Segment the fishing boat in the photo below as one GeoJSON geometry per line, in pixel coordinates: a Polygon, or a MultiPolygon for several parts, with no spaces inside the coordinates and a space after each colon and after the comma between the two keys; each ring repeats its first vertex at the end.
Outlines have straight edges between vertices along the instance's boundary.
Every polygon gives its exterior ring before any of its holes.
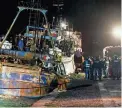
{"type": "Polygon", "coordinates": [[[23,6],[18,6],[19,11],[18,12],[10,27],[1,43],[0,44],[0,95],[20,96],[27,97],[39,97],[44,95],[48,93],[58,87],[61,90],[66,89],[66,83],[69,82],[69,81],[66,75],[66,71],[64,65],[61,61],[56,58],[58,54],[59,53],[54,50],[54,43],[57,37],[55,30],[56,29],[50,29],[48,25],[48,21],[46,15],[47,10],[39,8],[40,7],[34,7],[35,5],[33,1],[31,7],[23,6]],[[12,45],[12,42],[10,45],[10,42],[6,40],[8,38],[11,31],[15,23],[21,12],[25,11],[26,10],[32,12],[33,12],[37,15],[42,14],[44,18],[46,23],[45,26],[41,27],[38,25],[39,21],[37,17],[37,24],[33,26],[29,24],[26,28],[26,32],[22,35],[19,35],[14,38],[20,39],[17,45],[12,45]],[[38,46],[43,44],[43,43],[39,42],[42,40],[44,41],[44,47],[41,48],[38,46]],[[48,49],[49,51],[50,46],[53,51],[50,55],[48,49]],[[47,40],[50,45],[45,44],[46,42],[47,40]],[[24,40],[26,40],[26,45],[24,45],[24,40]]]}

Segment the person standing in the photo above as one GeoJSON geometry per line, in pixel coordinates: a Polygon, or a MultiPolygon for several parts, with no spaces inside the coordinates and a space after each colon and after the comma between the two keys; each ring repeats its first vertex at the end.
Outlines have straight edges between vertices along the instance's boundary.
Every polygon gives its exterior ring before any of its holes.
{"type": "Polygon", "coordinates": [[[98,71],[99,69],[98,74],[99,80],[103,79],[102,78],[103,69],[105,64],[105,61],[104,63],[102,58],[100,59],[99,57],[99,62],[98,71]]]}
{"type": "Polygon", "coordinates": [[[94,59],[93,68],[93,79],[96,80],[97,80],[97,78],[98,76],[100,81],[101,80],[102,74],[101,67],[101,63],[99,59],[99,57],[97,57],[94,59]]]}
{"type": "Polygon", "coordinates": [[[103,78],[107,78],[106,73],[106,58],[102,59],[101,63],[102,61],[102,72],[103,78]]]}
{"type": "Polygon", "coordinates": [[[118,81],[121,76],[121,69],[120,71],[121,65],[121,60],[119,60],[117,56],[114,56],[114,59],[112,61],[112,78],[114,81],[117,77],[118,81]]]}
{"type": "Polygon", "coordinates": [[[36,50],[36,46],[35,42],[33,38],[31,38],[30,43],[30,50],[31,52],[35,52],[36,50]]]}
{"type": "Polygon", "coordinates": [[[22,51],[23,51],[24,46],[24,42],[22,37],[21,37],[18,43],[18,49],[22,51]]]}
{"type": "Polygon", "coordinates": [[[85,78],[86,80],[90,79],[90,70],[91,64],[88,58],[86,58],[83,64],[83,66],[85,73],[85,78]]]}
{"type": "Polygon", "coordinates": [[[74,59],[75,67],[76,67],[75,72],[78,73],[78,68],[81,68],[82,70],[83,57],[80,51],[78,50],[77,49],[74,55],[74,59]]]}
{"type": "Polygon", "coordinates": [[[106,79],[109,75],[109,59],[107,57],[105,60],[105,77],[106,79]]]}
{"type": "Polygon", "coordinates": [[[117,79],[118,81],[121,77],[121,58],[119,58],[118,68],[117,79]]]}
{"type": "Polygon", "coordinates": [[[93,57],[89,57],[90,65],[90,78],[88,79],[93,80],[93,57]]]}

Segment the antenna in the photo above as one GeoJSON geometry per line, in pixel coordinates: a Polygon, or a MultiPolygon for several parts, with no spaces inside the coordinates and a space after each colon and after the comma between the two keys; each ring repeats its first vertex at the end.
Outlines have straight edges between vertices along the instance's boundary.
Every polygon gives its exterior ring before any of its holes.
{"type": "Polygon", "coordinates": [[[56,20],[57,18],[57,23],[58,23],[63,20],[63,16],[62,18],[63,12],[64,0],[53,0],[53,7],[54,7],[58,8],[56,9],[57,11],[56,20]]]}
{"type": "Polygon", "coordinates": [[[36,8],[41,8],[41,0],[23,0],[25,1],[19,0],[18,5],[19,6],[23,7],[36,8]]]}

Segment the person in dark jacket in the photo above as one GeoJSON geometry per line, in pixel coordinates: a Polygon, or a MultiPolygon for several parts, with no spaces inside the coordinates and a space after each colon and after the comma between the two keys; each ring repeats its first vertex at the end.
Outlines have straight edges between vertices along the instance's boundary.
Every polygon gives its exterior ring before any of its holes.
{"type": "Polygon", "coordinates": [[[82,69],[82,64],[84,61],[83,62],[83,57],[80,51],[78,50],[77,49],[74,55],[74,59],[75,67],[76,67],[75,71],[78,75],[78,68],[82,69]]]}
{"type": "Polygon", "coordinates": [[[92,57],[89,58],[91,66],[90,67],[90,80],[93,80],[93,64],[94,58],[92,57]]]}
{"type": "Polygon", "coordinates": [[[97,80],[97,78],[98,76],[100,81],[102,76],[101,65],[101,60],[100,62],[99,57],[97,57],[94,59],[93,68],[93,76],[94,78],[92,79],[97,80]]]}
{"type": "Polygon", "coordinates": [[[121,60],[117,58],[119,57],[115,56],[114,55],[114,60],[113,58],[111,65],[112,63],[112,75],[113,81],[116,77],[119,81],[119,79],[121,76],[121,68],[120,70],[121,66],[121,60]]]}
{"type": "Polygon", "coordinates": [[[100,81],[102,79],[102,75],[103,69],[105,65],[105,62],[101,59],[99,59],[99,69],[98,76],[100,81]]]}

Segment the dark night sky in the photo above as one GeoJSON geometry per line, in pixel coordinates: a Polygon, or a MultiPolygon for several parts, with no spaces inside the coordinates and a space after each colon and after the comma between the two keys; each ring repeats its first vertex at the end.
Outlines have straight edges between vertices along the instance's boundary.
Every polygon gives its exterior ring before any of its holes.
{"type": "Polygon", "coordinates": [[[118,45],[118,41],[120,45],[120,43],[121,42],[114,38],[112,38],[111,32],[112,28],[116,26],[120,26],[121,22],[121,0],[76,0],[75,3],[71,3],[73,4],[70,9],[69,15],[74,25],[74,27],[83,33],[83,47],[84,51],[89,52],[89,53],[94,52],[97,48],[97,50],[99,49],[101,50],[104,46],[111,45],[118,45]],[[97,41],[98,44],[93,44],[94,41],[97,41]]]}
{"type": "MultiPolygon", "coordinates": [[[[116,45],[118,41],[115,43],[113,38],[110,37],[112,37],[110,32],[114,26],[120,25],[121,21],[121,0],[65,0],[65,11],[64,15],[73,23],[75,29],[81,31],[83,35],[83,44],[84,42],[83,47],[85,50],[85,51],[89,52],[93,51],[94,48],[101,48],[104,46],[113,44],[113,41],[116,45]],[[98,45],[93,45],[92,41],[97,41],[98,43],[98,45]],[[96,46],[98,47],[93,47],[96,46]]],[[[17,12],[17,7],[16,9],[17,4],[17,0],[2,0],[0,4],[0,15],[1,13],[0,20],[0,34],[5,34],[17,12]]],[[[25,24],[28,24],[27,19],[27,18],[23,17],[27,14],[26,13],[22,13],[20,18],[18,19],[13,31],[13,32],[16,31],[16,33],[19,29],[21,31],[25,26],[25,24]]],[[[51,8],[51,0],[46,0],[49,2],[47,3],[51,8]]],[[[49,13],[53,12],[50,9],[49,13]]]]}

